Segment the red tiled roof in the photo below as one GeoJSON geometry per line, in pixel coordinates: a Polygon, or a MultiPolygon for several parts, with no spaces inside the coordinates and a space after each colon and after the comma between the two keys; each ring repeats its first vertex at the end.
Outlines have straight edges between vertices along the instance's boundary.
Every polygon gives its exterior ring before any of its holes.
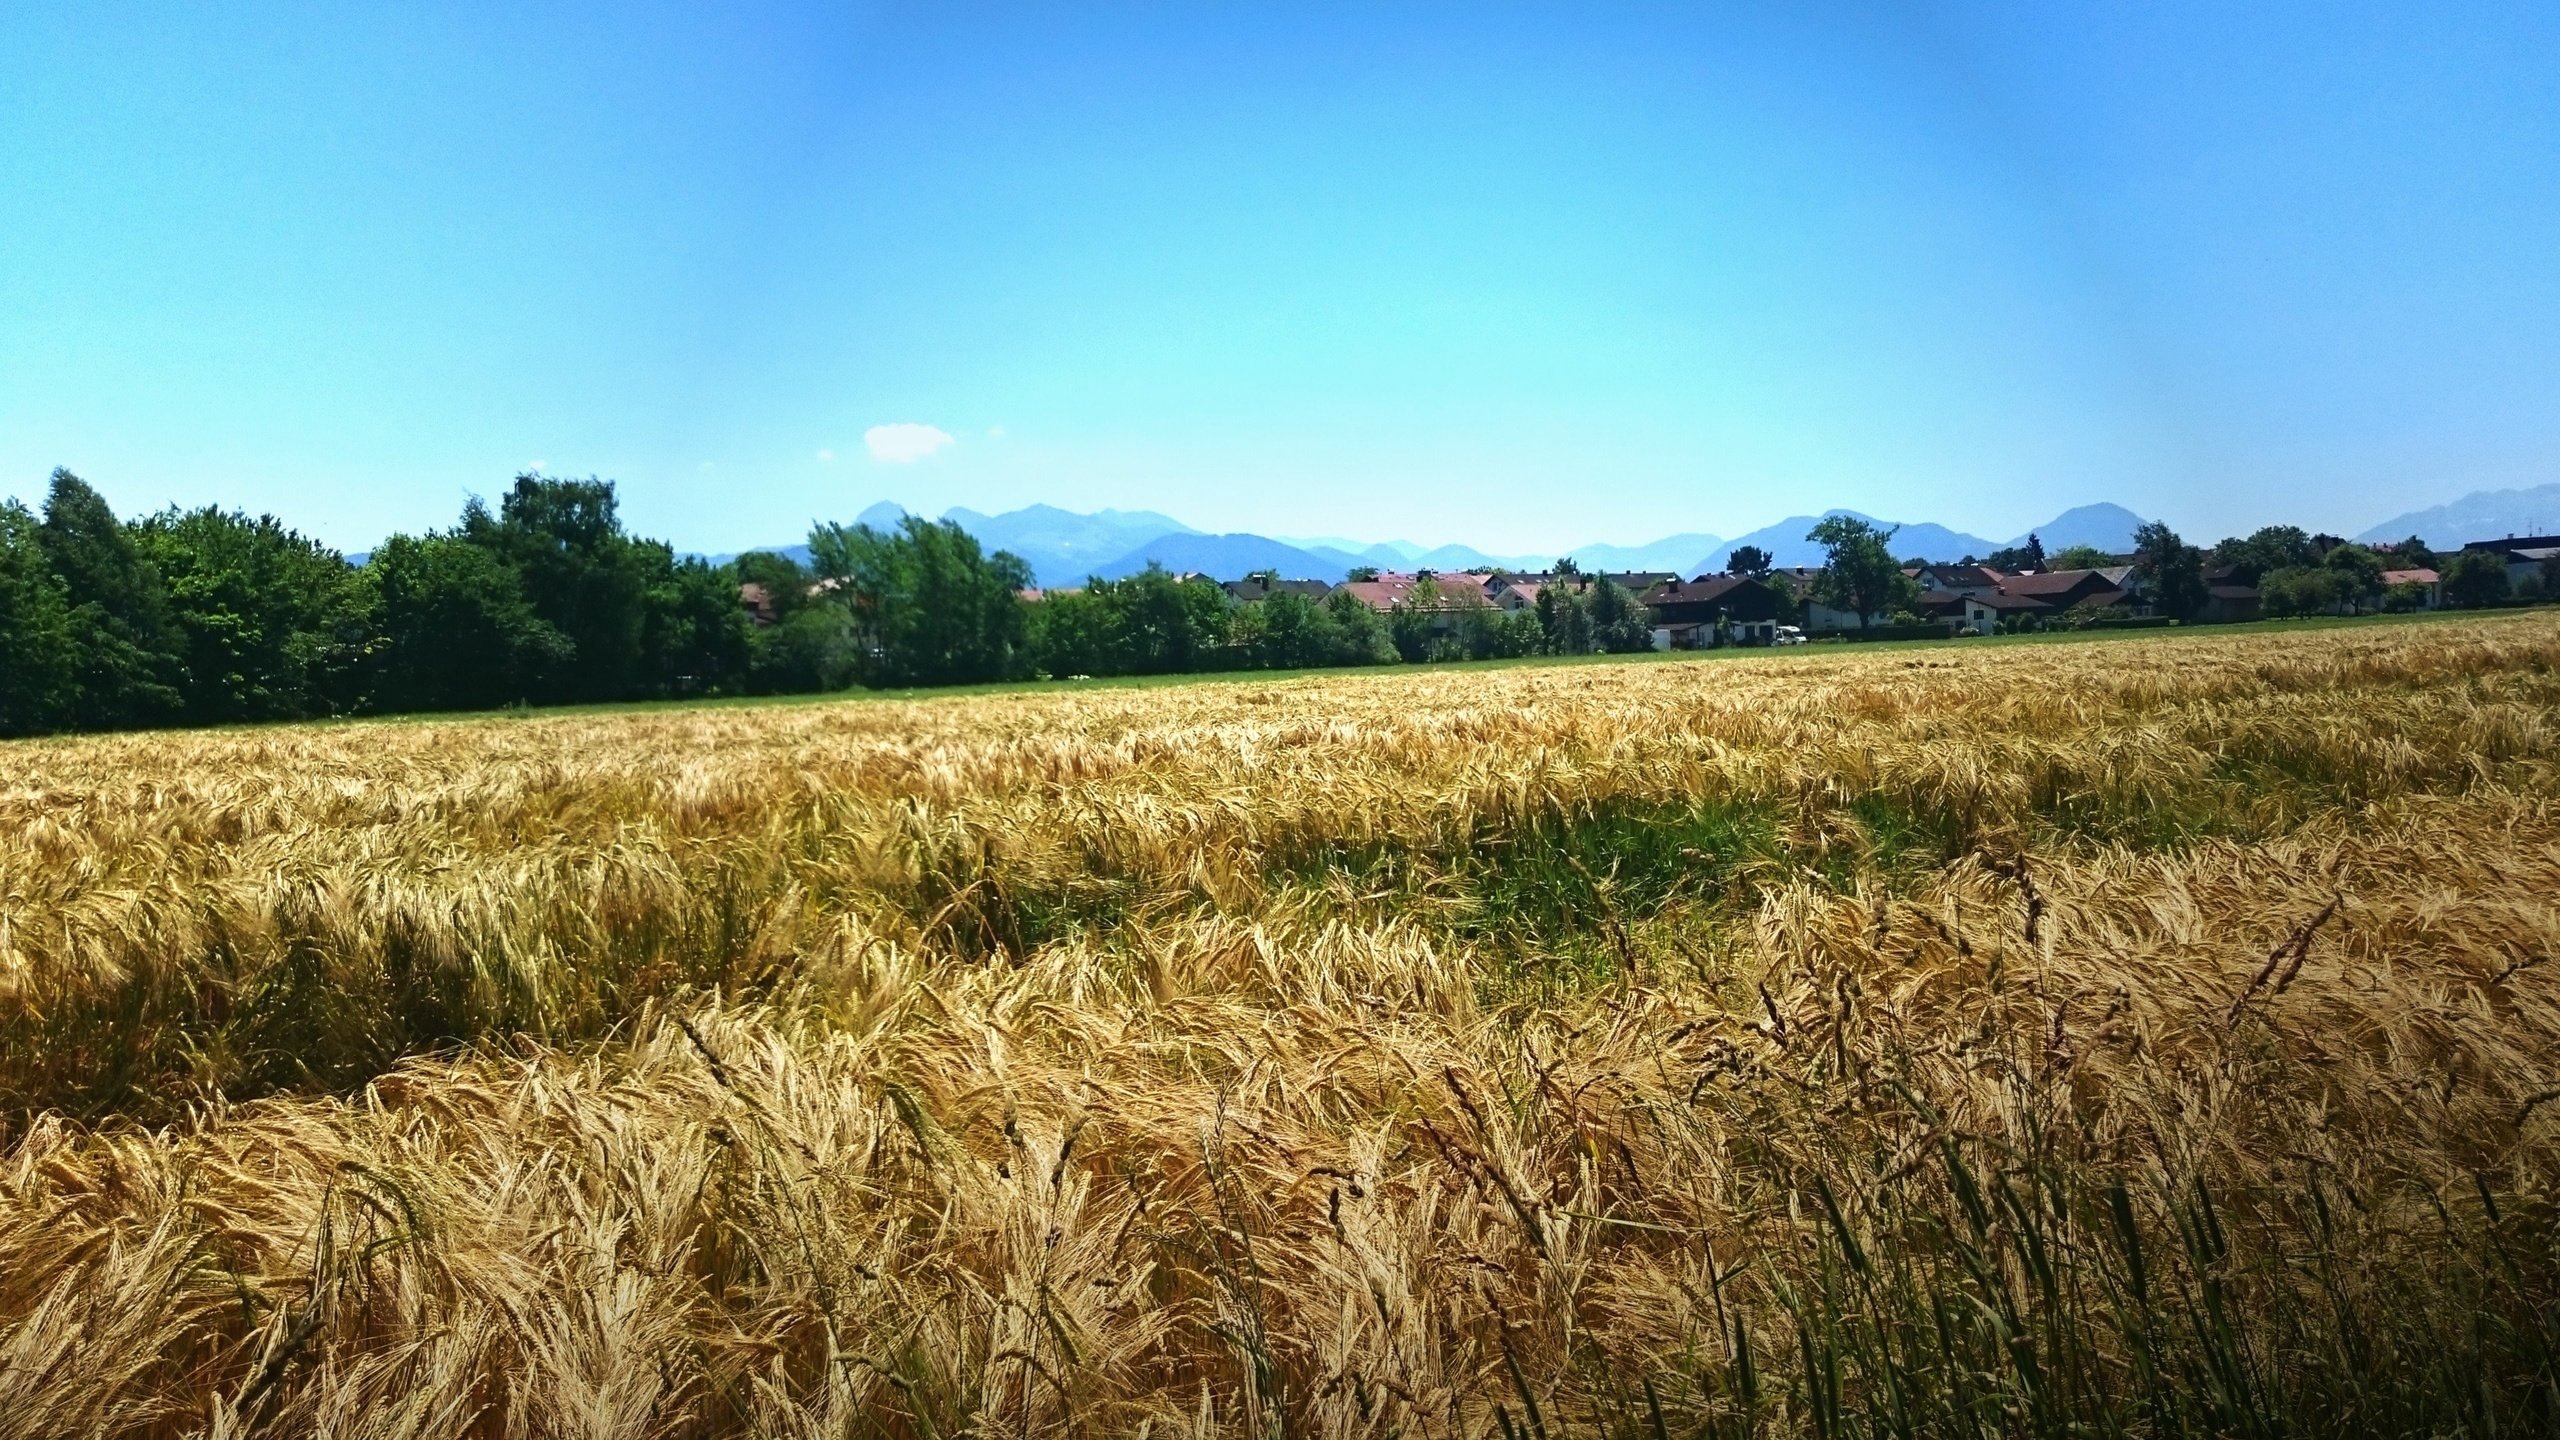
{"type": "MultiPolygon", "coordinates": [[[[1404,573],[1383,573],[1371,581],[1348,581],[1336,588],[1348,592],[1369,608],[1384,611],[1405,603],[1420,581],[1420,576],[1404,573]]],[[[1489,604],[1485,591],[1490,576],[1470,573],[1448,573],[1431,576],[1438,595],[1436,609],[1472,608],[1489,604]]]]}

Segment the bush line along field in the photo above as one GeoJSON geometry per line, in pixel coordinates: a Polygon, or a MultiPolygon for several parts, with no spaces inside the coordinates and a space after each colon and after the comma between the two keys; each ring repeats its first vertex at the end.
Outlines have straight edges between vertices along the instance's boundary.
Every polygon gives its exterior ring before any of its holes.
{"type": "Polygon", "coordinates": [[[1467,673],[1374,673],[1204,687],[53,740],[0,749],[0,1434],[433,1436],[2413,1434],[2550,1430],[2557,1422],[2560,948],[2560,622],[2524,614],[2410,627],[1467,673]]]}

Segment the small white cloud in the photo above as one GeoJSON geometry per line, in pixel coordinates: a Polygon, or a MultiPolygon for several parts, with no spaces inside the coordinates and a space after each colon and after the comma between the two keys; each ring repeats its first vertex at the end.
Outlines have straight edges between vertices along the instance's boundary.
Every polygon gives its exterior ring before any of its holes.
{"type": "Polygon", "coordinates": [[[954,442],[954,437],[936,426],[917,423],[897,423],[874,426],[864,432],[865,446],[874,459],[885,463],[906,464],[926,459],[954,442]]]}
{"type": "Polygon", "coordinates": [[[835,453],[832,449],[822,448],[816,452],[816,459],[821,462],[830,463],[834,461],[836,457],[835,453]]]}
{"type": "Polygon", "coordinates": [[[1007,436],[1007,428],[1001,424],[995,424],[988,428],[987,434],[990,439],[1001,440],[1007,436]]]}
{"type": "Polygon", "coordinates": [[[523,467],[524,471],[528,473],[538,473],[544,470],[548,464],[547,460],[537,459],[526,462],[523,467]]]}

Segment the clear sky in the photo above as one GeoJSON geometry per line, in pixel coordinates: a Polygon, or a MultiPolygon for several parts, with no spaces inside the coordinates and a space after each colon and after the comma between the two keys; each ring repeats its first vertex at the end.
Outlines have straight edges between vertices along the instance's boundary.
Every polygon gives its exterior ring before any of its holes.
{"type": "Polygon", "coordinates": [[[2468,490],[2560,480],[2560,5],[2542,4],[1452,5],[586,6],[100,5],[21,0],[0,7],[0,492],[35,497],[56,463],[82,471],[123,510],[208,502],[269,511],[344,547],[439,524],[525,466],[618,479],[633,524],[703,551],[782,541],[870,504],[1159,508],[1202,528],[1537,548],[1751,526],[1836,504],[2003,538],[2076,502],[2115,499],[2205,539],[2279,519],[2346,532],[2468,490]]]}

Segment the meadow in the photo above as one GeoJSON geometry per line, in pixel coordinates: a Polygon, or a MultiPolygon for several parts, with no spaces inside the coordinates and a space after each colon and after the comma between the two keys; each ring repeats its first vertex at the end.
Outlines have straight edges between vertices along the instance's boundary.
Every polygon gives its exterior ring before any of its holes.
{"type": "Polygon", "coordinates": [[[2531,612],[2405,625],[1635,663],[1350,672],[1215,684],[103,736],[0,744],[0,1436],[1353,1436],[2488,1435],[2560,1424],[2560,618],[2531,612]]]}

